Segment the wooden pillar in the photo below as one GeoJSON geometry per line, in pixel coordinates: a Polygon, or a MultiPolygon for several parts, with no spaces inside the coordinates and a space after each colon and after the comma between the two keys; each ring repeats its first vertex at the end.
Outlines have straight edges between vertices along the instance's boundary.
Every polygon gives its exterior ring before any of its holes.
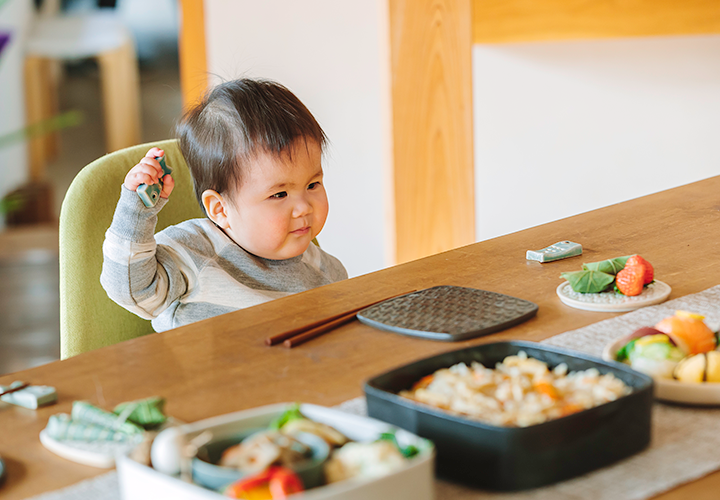
{"type": "MultiPolygon", "coordinates": [[[[55,116],[58,112],[57,91],[57,80],[58,76],[53,65],[54,61],[45,58],[34,56],[26,56],[24,67],[26,123],[30,126],[38,124],[55,116]]],[[[48,133],[35,135],[28,140],[28,151],[30,178],[31,182],[40,182],[45,180],[46,165],[58,155],[58,133],[48,133]]]]}
{"type": "Polygon", "coordinates": [[[389,0],[390,10],[395,210],[396,214],[396,255],[398,264],[474,242],[475,231],[471,61],[472,25],[471,0],[389,0]]]}
{"type": "Polygon", "coordinates": [[[139,144],[141,139],[140,101],[139,78],[137,63],[137,59],[132,41],[115,50],[100,54],[97,59],[100,68],[106,141],[106,150],[110,152],[139,144]]]}
{"type": "Polygon", "coordinates": [[[207,62],[204,17],[204,7],[203,0],[181,0],[180,5],[181,10],[180,23],[179,45],[181,90],[183,99],[183,108],[186,109],[198,101],[204,94],[208,87],[207,62]]]}

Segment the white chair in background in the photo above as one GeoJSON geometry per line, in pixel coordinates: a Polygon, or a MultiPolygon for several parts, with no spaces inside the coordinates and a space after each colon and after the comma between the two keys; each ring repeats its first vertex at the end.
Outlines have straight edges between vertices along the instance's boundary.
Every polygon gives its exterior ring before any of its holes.
{"type": "MultiPolygon", "coordinates": [[[[57,79],[53,74],[51,62],[77,59],[92,58],[97,60],[100,72],[104,113],[104,122],[107,153],[141,143],[141,132],[138,64],[133,40],[130,32],[115,12],[101,10],[90,13],[62,15],[39,15],[35,17],[26,42],[26,58],[25,67],[27,122],[30,126],[52,117],[57,113],[57,79]]],[[[43,181],[45,164],[56,151],[56,138],[39,136],[30,140],[30,171],[32,181],[43,181]]]]}

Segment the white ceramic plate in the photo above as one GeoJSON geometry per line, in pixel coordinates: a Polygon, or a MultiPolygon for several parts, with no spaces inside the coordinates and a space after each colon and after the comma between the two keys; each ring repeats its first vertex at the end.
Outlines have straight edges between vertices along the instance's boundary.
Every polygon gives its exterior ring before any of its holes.
{"type": "Polygon", "coordinates": [[[118,454],[126,454],[131,452],[138,444],[138,442],[125,443],[109,442],[91,442],[58,440],[50,437],[44,428],[40,433],[40,440],[44,447],[61,457],[81,464],[99,468],[111,468],[115,466],[115,459],[118,454]]]}
{"type": "Polygon", "coordinates": [[[582,310],[608,312],[625,312],[660,303],[666,300],[671,292],[671,287],[663,282],[656,280],[645,288],[640,295],[631,297],[614,292],[590,293],[581,293],[575,292],[567,281],[558,286],[556,292],[562,302],[569,306],[582,310]]]}
{"type": "MultiPolygon", "coordinates": [[[[654,378],[655,386],[655,397],[661,400],[678,403],[698,405],[720,405],[720,383],[705,382],[701,383],[688,383],[670,379],[658,378],[654,378]]],[[[611,361],[616,361],[616,353],[624,344],[624,337],[606,345],[601,358],[611,361]]]]}

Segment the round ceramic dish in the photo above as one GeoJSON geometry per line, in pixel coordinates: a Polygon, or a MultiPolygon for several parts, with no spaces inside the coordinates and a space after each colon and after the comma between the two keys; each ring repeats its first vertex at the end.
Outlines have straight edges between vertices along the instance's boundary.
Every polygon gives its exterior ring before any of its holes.
{"type": "Polygon", "coordinates": [[[575,292],[567,281],[560,284],[556,291],[562,302],[569,306],[582,310],[606,312],[625,312],[660,303],[666,300],[671,292],[671,287],[663,282],[656,280],[645,288],[640,295],[630,297],[614,292],[590,293],[581,293],[575,292]]]}
{"type": "MultiPolygon", "coordinates": [[[[242,478],[245,474],[234,468],[217,465],[223,452],[230,447],[237,444],[250,435],[254,434],[259,430],[255,429],[250,431],[246,431],[234,437],[211,442],[198,449],[198,457],[194,458],[192,462],[193,481],[210,489],[218,490],[242,478]]],[[[312,457],[291,467],[301,479],[306,489],[319,486],[324,482],[323,464],[328,458],[330,452],[329,445],[321,438],[311,433],[297,433],[292,436],[312,449],[312,457]]]]}
{"type": "MultiPolygon", "coordinates": [[[[655,385],[655,397],[660,400],[685,404],[702,405],[713,406],[720,405],[720,383],[705,382],[701,383],[687,383],[671,379],[659,378],[653,378],[655,385]]],[[[602,356],[604,360],[616,361],[616,353],[623,345],[625,339],[619,339],[605,346],[602,356]]]]}

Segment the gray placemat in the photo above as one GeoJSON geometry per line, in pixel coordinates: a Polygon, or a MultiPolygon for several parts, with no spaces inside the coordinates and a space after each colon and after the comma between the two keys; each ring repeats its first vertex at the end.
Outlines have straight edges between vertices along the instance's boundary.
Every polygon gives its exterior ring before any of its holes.
{"type": "MultiPolygon", "coordinates": [[[[720,409],[709,409],[675,406],[658,403],[653,406],[653,423],[652,440],[648,449],[616,464],[570,480],[545,487],[517,493],[495,493],[477,490],[444,481],[436,481],[436,500],[494,499],[499,500],[633,500],[646,499],[720,469],[720,409]]],[[[687,310],[705,315],[709,324],[720,324],[720,285],[699,293],[673,300],[660,305],[649,307],[549,338],[542,343],[578,350],[599,357],[605,345],[641,326],[652,325],[679,310],[687,310]]],[[[114,471],[66,488],[35,497],[31,500],[115,500],[119,498],[117,475],[114,471]]],[[[356,398],[340,404],[338,408],[352,414],[367,415],[365,398],[356,398]]]]}

